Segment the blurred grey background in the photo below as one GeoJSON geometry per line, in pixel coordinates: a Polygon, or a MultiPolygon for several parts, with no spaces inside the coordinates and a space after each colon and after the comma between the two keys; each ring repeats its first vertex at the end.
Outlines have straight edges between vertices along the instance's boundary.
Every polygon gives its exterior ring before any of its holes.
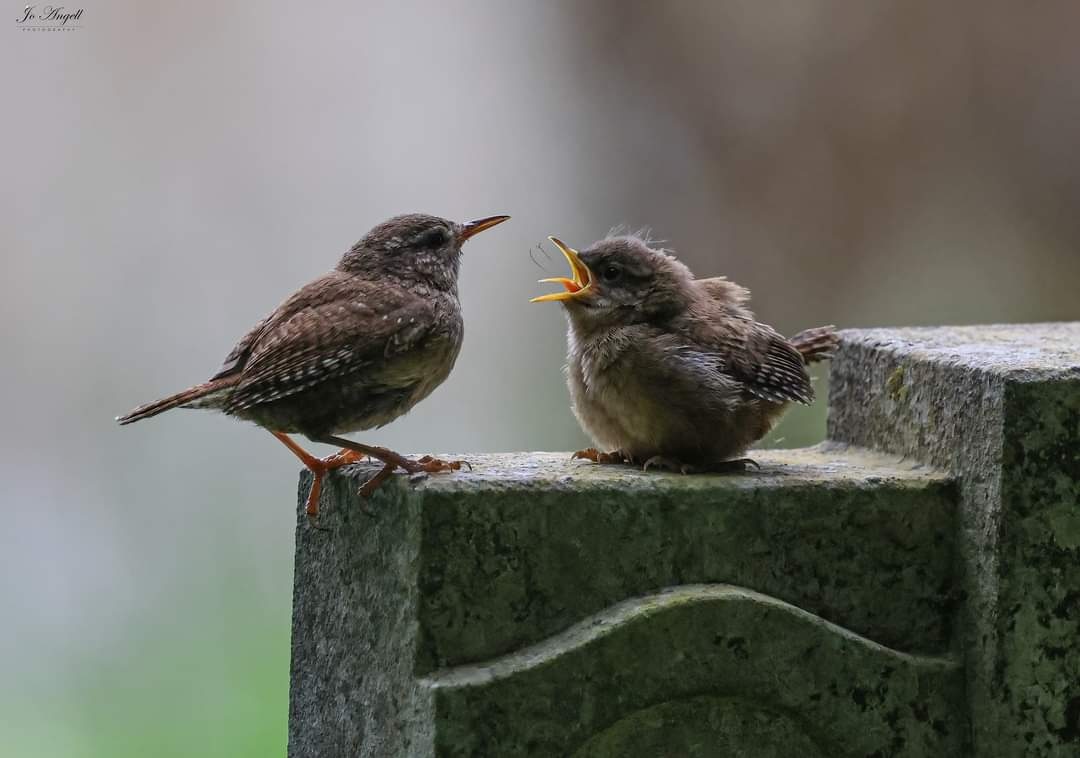
{"type": "MultiPolygon", "coordinates": [[[[0,464],[5,525],[0,538],[0,751],[10,756],[263,756],[284,754],[292,551],[297,463],[269,434],[223,417],[189,410],[120,430],[111,419],[134,405],[205,379],[244,331],[299,285],[324,271],[372,225],[396,212],[425,211],[460,219],[510,212],[515,219],[467,245],[462,289],[467,341],[452,378],[409,416],[363,440],[417,452],[570,449],[584,442],[570,414],[562,376],[564,325],[558,307],[528,305],[540,276],[563,274],[565,263],[543,241],[549,233],[583,246],[617,225],[648,226],[701,275],[727,275],[753,289],[758,316],[786,333],[822,323],[856,326],[1077,319],[1080,266],[1080,87],[1080,5],[902,0],[875,2],[516,2],[173,4],[86,1],[80,29],[59,34],[21,31],[21,3],[8,5],[0,55],[5,73],[0,263],[0,393],[7,438],[0,464]]],[[[824,404],[793,411],[768,444],[808,444],[823,436],[824,404]]]]}

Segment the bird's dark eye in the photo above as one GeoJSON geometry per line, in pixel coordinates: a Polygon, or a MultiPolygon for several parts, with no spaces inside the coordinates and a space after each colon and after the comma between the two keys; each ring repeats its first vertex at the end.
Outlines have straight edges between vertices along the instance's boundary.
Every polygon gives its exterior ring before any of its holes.
{"type": "Polygon", "coordinates": [[[418,239],[419,246],[427,248],[439,248],[447,242],[448,238],[448,231],[442,227],[436,227],[422,233],[418,239]]]}
{"type": "Polygon", "coordinates": [[[621,277],[622,273],[621,268],[615,265],[608,265],[602,270],[601,275],[602,279],[607,282],[615,282],[621,277]]]}

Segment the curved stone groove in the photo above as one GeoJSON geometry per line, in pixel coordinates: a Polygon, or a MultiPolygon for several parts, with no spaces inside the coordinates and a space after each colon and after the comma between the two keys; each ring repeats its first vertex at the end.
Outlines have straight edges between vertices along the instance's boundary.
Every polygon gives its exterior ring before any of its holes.
{"type": "Polygon", "coordinates": [[[619,603],[546,640],[485,663],[439,670],[421,681],[434,695],[437,753],[446,755],[565,756],[622,719],[661,703],[705,695],[740,698],[797,717],[816,741],[839,755],[958,755],[964,728],[953,707],[962,701],[962,679],[958,665],[949,658],[911,655],[884,646],[780,600],[732,585],[688,585],[619,603]]]}
{"type": "Polygon", "coordinates": [[[921,656],[895,650],[826,620],[810,612],[776,598],[749,589],[730,585],[712,585],[685,585],[642,597],[627,599],[581,621],[562,632],[523,649],[485,662],[443,669],[432,673],[428,678],[433,686],[456,686],[480,684],[542,665],[574,648],[585,646],[610,633],[621,625],[632,622],[639,618],[688,603],[743,600],[774,607],[813,623],[820,624],[827,630],[884,655],[894,657],[898,663],[953,669],[957,664],[947,657],[921,656]]]}

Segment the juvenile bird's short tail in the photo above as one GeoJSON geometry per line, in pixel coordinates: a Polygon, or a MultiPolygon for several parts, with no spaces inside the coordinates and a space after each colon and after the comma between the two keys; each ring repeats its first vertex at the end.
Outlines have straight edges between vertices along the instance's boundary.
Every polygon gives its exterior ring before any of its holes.
{"type": "Polygon", "coordinates": [[[119,424],[124,425],[152,417],[177,407],[188,407],[193,408],[208,407],[213,408],[222,406],[229,393],[228,392],[237,381],[237,377],[228,377],[203,383],[172,395],[138,407],[126,414],[116,419],[119,424]]]}
{"type": "Polygon", "coordinates": [[[807,364],[829,359],[834,355],[839,343],[839,338],[833,325],[813,328],[802,331],[790,338],[790,342],[800,353],[807,364]]]}

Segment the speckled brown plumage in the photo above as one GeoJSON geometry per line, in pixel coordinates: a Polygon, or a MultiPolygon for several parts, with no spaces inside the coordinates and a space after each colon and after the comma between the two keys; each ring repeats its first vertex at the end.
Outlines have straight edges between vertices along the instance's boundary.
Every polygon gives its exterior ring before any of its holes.
{"type": "Polygon", "coordinates": [[[400,215],[375,227],[342,257],[335,269],[306,285],[284,301],[237,343],[218,372],[204,383],[136,409],[117,420],[125,425],[176,407],[210,408],[258,424],[275,433],[317,476],[308,507],[312,516],[317,508],[318,486],[325,471],[367,455],[380,459],[391,469],[436,471],[459,466],[461,462],[410,461],[393,452],[340,439],[337,435],[380,427],[408,411],[446,379],[455,363],[462,341],[463,329],[457,284],[462,244],[471,236],[509,218],[497,215],[463,225],[425,214],[400,215]],[[297,432],[314,441],[340,445],[347,450],[319,462],[283,436],[297,432]]]}
{"type": "Polygon", "coordinates": [[[723,278],[695,279],[686,265],[634,236],[605,238],[579,253],[553,239],[570,261],[574,277],[554,279],[567,290],[536,299],[562,301],[568,314],[568,381],[575,417],[604,453],[592,448],[578,455],[602,462],[630,462],[679,470],[723,470],[741,465],[734,460],[771,429],[789,402],[810,403],[815,398],[806,363],[829,358],[837,343],[832,326],[805,331],[789,340],[756,319],[748,307],[749,291],[723,278]]]}

